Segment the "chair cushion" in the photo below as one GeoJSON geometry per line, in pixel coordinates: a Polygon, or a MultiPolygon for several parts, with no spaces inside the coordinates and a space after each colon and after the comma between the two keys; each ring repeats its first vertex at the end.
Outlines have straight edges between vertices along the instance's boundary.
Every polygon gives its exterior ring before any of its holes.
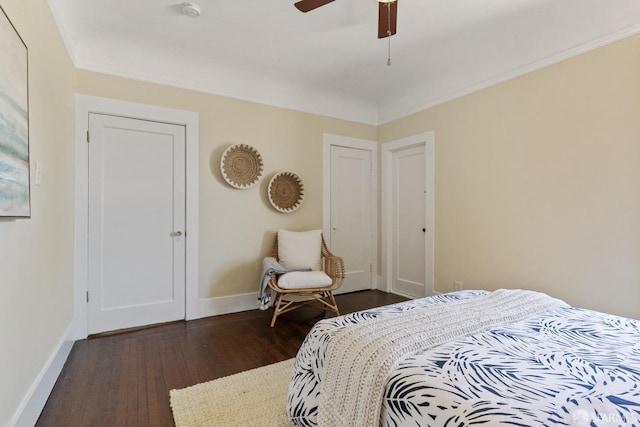
{"type": "Polygon", "coordinates": [[[291,272],[281,275],[278,279],[277,283],[280,288],[285,289],[301,289],[320,288],[329,287],[332,283],[332,279],[325,273],[321,271],[308,271],[304,272],[291,272]]]}
{"type": "Polygon", "coordinates": [[[289,270],[298,269],[304,269],[321,270],[321,247],[322,243],[321,230],[315,230],[299,232],[284,230],[278,230],[278,260],[282,266],[289,270]]]}

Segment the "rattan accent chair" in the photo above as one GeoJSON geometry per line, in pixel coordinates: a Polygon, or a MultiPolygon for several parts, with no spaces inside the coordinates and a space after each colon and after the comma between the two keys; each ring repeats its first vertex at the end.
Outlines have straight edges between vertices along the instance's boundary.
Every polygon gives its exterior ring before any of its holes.
{"type": "MultiPolygon", "coordinates": [[[[324,273],[330,278],[330,283],[320,287],[309,287],[302,280],[297,288],[295,281],[285,279],[292,277],[300,277],[306,274],[322,272],[291,272],[280,275],[271,274],[268,284],[269,288],[275,292],[275,300],[273,304],[274,311],[270,326],[273,327],[279,315],[307,305],[314,305],[314,307],[340,315],[333,292],[342,286],[345,278],[345,270],[343,258],[332,254],[327,247],[323,237],[321,235],[321,261],[324,273]],[[286,287],[282,287],[285,281],[288,282],[286,287]]],[[[277,232],[270,257],[280,261],[279,254],[278,235],[277,232]]]]}

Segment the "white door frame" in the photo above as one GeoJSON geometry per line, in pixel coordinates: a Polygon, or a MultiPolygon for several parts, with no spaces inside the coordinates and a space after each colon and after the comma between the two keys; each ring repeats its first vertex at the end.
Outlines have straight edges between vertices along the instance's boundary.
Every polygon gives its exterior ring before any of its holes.
{"type": "Polygon", "coordinates": [[[434,295],[434,207],[435,159],[434,146],[435,139],[433,130],[425,133],[419,134],[394,141],[382,144],[381,148],[382,154],[382,206],[381,210],[382,220],[382,275],[384,279],[384,288],[387,292],[391,292],[392,275],[393,249],[392,241],[393,237],[393,208],[391,200],[393,177],[392,152],[423,144],[425,145],[425,186],[426,190],[425,223],[425,296],[434,295]]]}
{"type": "Polygon", "coordinates": [[[87,134],[89,113],[94,113],[155,121],[186,126],[186,220],[185,311],[187,320],[199,318],[198,303],[198,277],[199,199],[199,113],[116,100],[77,94],[76,99],[76,143],[75,150],[74,257],[74,339],[85,339],[88,334],[87,299],[88,279],[88,241],[87,237],[88,223],[88,153],[87,134]]]}
{"type": "Polygon", "coordinates": [[[378,215],[377,202],[378,198],[377,183],[378,145],[377,141],[356,138],[324,133],[323,136],[323,235],[328,246],[331,247],[331,234],[330,229],[331,207],[331,146],[337,146],[365,150],[370,151],[372,164],[371,173],[371,182],[370,184],[372,192],[371,203],[371,248],[372,278],[371,289],[377,288],[377,259],[378,238],[377,233],[378,215]]]}

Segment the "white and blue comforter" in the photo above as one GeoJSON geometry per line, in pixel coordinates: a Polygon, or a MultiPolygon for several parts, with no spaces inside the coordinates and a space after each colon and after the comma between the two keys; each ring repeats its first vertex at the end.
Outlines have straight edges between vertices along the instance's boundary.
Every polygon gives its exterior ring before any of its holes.
{"type": "MultiPolygon", "coordinates": [[[[387,381],[381,406],[380,424],[386,426],[460,426],[483,425],[544,426],[640,426],[640,322],[584,309],[565,306],[442,344],[413,354],[399,361],[387,381]]],[[[295,426],[317,426],[318,403],[327,347],[337,332],[350,325],[385,316],[394,316],[414,309],[485,296],[485,291],[462,291],[388,306],[321,321],[316,324],[305,340],[298,354],[289,390],[287,412],[295,426]]]]}

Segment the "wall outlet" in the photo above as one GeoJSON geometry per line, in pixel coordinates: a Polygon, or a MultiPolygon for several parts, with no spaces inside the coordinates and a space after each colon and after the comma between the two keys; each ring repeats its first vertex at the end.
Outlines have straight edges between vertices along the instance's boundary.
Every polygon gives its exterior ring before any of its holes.
{"type": "Polygon", "coordinates": [[[455,281],[454,284],[454,291],[458,291],[462,290],[462,282],[460,281],[455,281]]]}

